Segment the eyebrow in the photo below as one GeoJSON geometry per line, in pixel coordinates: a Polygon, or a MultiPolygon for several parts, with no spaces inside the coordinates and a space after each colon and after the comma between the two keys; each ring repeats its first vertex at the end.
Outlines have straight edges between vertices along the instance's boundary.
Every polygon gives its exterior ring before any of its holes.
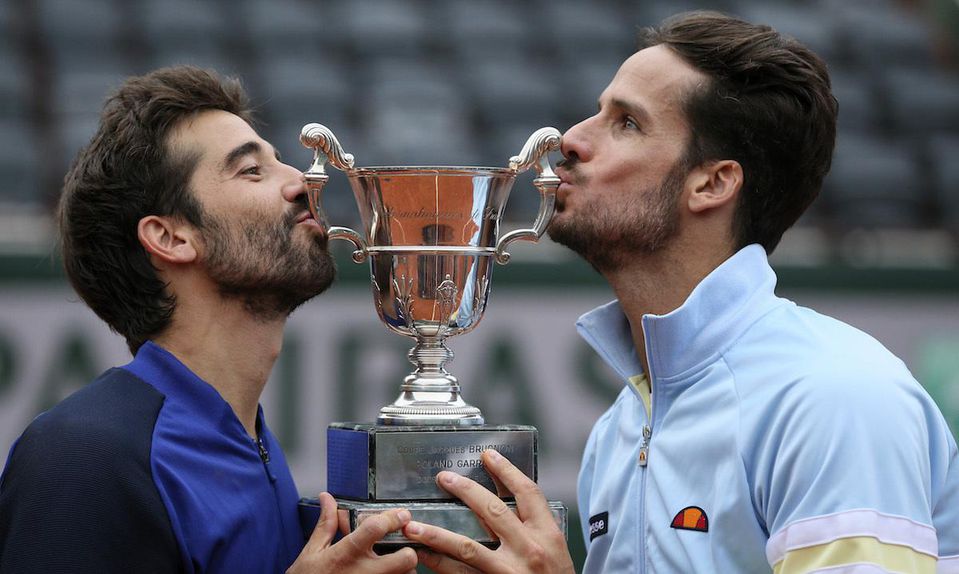
{"type": "Polygon", "coordinates": [[[642,123],[647,123],[651,120],[650,115],[646,109],[639,104],[635,104],[619,98],[614,98],[610,100],[610,104],[625,111],[630,115],[635,116],[636,120],[642,123]]]}
{"type": "Polygon", "coordinates": [[[228,153],[222,163],[222,171],[226,172],[232,170],[241,158],[248,155],[261,152],[262,146],[258,143],[254,141],[249,141],[236,147],[228,153]]]}
{"type": "MultiPolygon", "coordinates": [[[[240,160],[247,155],[261,153],[264,147],[257,142],[251,140],[236,147],[228,153],[222,163],[222,171],[226,172],[232,170],[240,160]]],[[[280,161],[280,155],[278,150],[274,149],[274,154],[277,160],[280,161]]]]}

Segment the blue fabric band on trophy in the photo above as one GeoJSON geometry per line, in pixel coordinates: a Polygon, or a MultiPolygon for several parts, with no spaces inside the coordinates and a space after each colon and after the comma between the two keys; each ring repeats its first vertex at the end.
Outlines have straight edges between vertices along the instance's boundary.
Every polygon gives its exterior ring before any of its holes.
{"type": "Polygon", "coordinates": [[[362,500],[369,499],[369,464],[370,460],[369,443],[369,437],[366,433],[334,428],[327,428],[327,441],[328,451],[327,455],[328,481],[327,489],[338,496],[362,500]]]}

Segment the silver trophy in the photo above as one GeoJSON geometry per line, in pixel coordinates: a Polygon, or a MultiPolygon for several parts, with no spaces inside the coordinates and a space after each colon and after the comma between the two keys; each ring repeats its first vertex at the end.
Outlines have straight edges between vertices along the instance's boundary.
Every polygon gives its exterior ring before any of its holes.
{"type": "MultiPolygon", "coordinates": [[[[480,410],[463,401],[458,380],[445,369],[453,354],[444,340],[474,329],[482,318],[489,294],[493,260],[503,265],[509,261],[508,245],[517,240],[538,241],[553,216],[556,190],[561,182],[550,166],[548,152],[559,149],[560,133],[552,127],[537,130],[505,168],[465,167],[355,167],[353,154],[346,153],[330,129],[314,122],[303,127],[299,140],[315,152],[311,167],[305,172],[310,210],[331,239],[344,239],[354,244],[354,262],[370,261],[372,291],[377,314],[390,330],[416,340],[408,355],[415,369],[403,380],[398,400],[380,410],[376,424],[334,422],[328,429],[328,489],[350,513],[353,526],[384,506],[402,502],[418,517],[495,545],[475,517],[435,485],[435,475],[441,470],[456,470],[496,491],[478,459],[483,449],[496,448],[535,481],[536,477],[536,429],[521,425],[486,425],[480,410]],[[347,174],[363,222],[363,233],[345,227],[329,226],[321,205],[321,193],[329,178],[324,168],[327,163],[347,174]],[[515,178],[532,167],[538,173],[533,182],[542,199],[533,227],[500,235],[500,220],[515,178]]],[[[561,503],[551,503],[558,522],[565,531],[566,512],[561,503]]],[[[394,534],[387,541],[403,543],[402,535],[394,534]]]]}

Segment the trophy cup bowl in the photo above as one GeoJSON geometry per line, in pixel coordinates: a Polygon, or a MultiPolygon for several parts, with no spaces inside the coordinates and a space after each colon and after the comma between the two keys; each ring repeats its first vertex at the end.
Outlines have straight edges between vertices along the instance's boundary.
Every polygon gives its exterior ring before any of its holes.
{"type": "MultiPolygon", "coordinates": [[[[312,166],[304,173],[310,210],[330,238],[350,241],[354,245],[353,260],[359,264],[369,260],[374,304],[381,321],[394,332],[416,340],[408,355],[415,368],[402,382],[398,399],[380,410],[376,423],[332,423],[328,428],[328,490],[337,500],[340,508],[348,510],[352,529],[367,517],[400,503],[410,509],[416,519],[448,528],[489,545],[497,544],[471,511],[434,484],[440,470],[454,470],[496,492],[495,484],[483,469],[479,454],[493,447],[533,480],[537,479],[537,430],[526,425],[487,425],[479,409],[463,401],[458,380],[445,369],[453,355],[445,340],[476,328],[484,313],[489,293],[493,263],[508,263],[507,246],[516,240],[538,241],[553,216],[556,191],[560,183],[549,162],[548,153],[560,147],[560,133],[552,127],[534,131],[521,150],[504,168],[444,166],[386,167],[354,167],[354,155],[346,153],[330,129],[316,122],[303,127],[299,140],[314,152],[312,166]],[[322,209],[321,194],[329,178],[324,168],[327,163],[347,174],[362,219],[362,233],[345,227],[330,226],[322,209]],[[516,176],[533,167],[538,174],[533,183],[540,195],[540,207],[533,226],[500,235],[501,217],[516,176]]],[[[559,526],[566,533],[566,507],[560,502],[549,503],[559,526]]],[[[383,542],[387,544],[409,544],[402,534],[392,532],[383,542]]],[[[317,505],[305,500],[300,511],[314,517],[317,505]]]]}
{"type": "Polygon", "coordinates": [[[398,399],[380,410],[377,422],[382,425],[447,424],[461,426],[481,425],[485,422],[479,410],[463,401],[458,381],[444,366],[454,356],[444,341],[449,337],[475,329],[484,313],[489,292],[493,260],[504,265],[510,259],[506,247],[515,240],[538,241],[552,217],[559,180],[550,166],[547,152],[559,149],[560,133],[555,128],[542,128],[531,135],[518,156],[511,157],[507,168],[458,167],[353,167],[353,155],[346,153],[330,129],[314,122],[302,128],[301,143],[314,151],[314,162],[305,173],[310,208],[316,220],[326,228],[330,239],[346,239],[356,246],[352,259],[359,263],[369,258],[374,303],[381,321],[392,331],[416,339],[408,357],[416,369],[404,379],[398,399]],[[328,179],[324,166],[327,162],[347,173],[363,223],[363,234],[345,227],[329,227],[321,203],[321,193],[328,179]],[[539,175],[533,182],[541,196],[540,208],[532,228],[514,231],[499,237],[500,219],[516,176],[534,166],[539,175]]]}

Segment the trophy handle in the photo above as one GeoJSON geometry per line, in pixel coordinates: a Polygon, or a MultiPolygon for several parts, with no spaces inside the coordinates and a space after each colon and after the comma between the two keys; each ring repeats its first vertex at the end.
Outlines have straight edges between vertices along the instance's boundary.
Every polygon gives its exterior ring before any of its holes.
{"type": "Polygon", "coordinates": [[[322,124],[312,123],[303,126],[299,139],[304,146],[313,150],[314,154],[313,161],[310,167],[304,174],[307,186],[307,194],[310,210],[315,220],[325,228],[329,239],[340,239],[350,241],[356,249],[351,256],[356,263],[362,263],[367,257],[368,247],[360,234],[349,227],[329,226],[321,209],[320,196],[329,178],[325,170],[327,160],[334,167],[342,171],[352,170],[354,163],[354,155],[346,153],[331,130],[322,124]]]}
{"type": "Polygon", "coordinates": [[[535,168],[538,174],[533,183],[541,195],[541,201],[538,213],[532,227],[513,231],[501,237],[496,246],[495,256],[497,263],[505,265],[510,259],[510,254],[504,250],[511,243],[518,240],[537,242],[545,231],[554,213],[556,192],[560,184],[560,179],[553,171],[548,156],[549,152],[560,148],[561,136],[557,128],[545,127],[536,131],[530,136],[519,155],[511,157],[509,161],[509,168],[516,174],[524,172],[531,167],[535,168]]]}

